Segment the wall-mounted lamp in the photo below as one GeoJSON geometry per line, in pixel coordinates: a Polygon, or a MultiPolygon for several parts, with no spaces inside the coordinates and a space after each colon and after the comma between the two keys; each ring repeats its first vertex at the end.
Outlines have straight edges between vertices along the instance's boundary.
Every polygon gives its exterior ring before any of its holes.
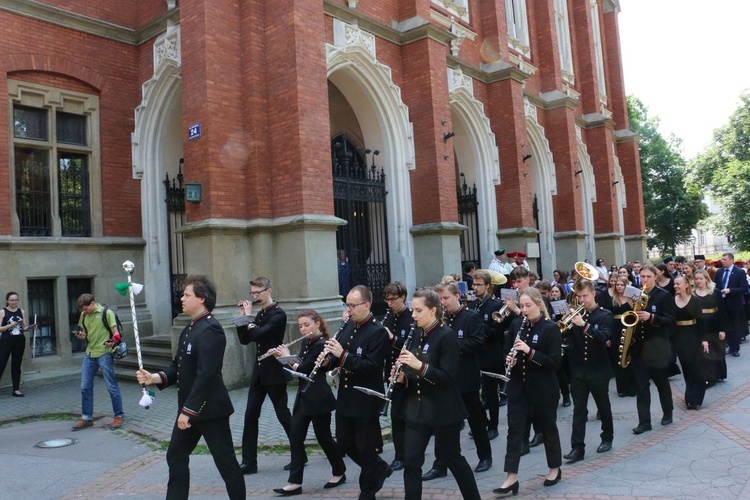
{"type": "Polygon", "coordinates": [[[576,176],[580,174],[582,174],[583,170],[581,169],[580,169],[576,171],[575,174],[576,176]]]}
{"type": "Polygon", "coordinates": [[[448,133],[444,133],[443,137],[444,143],[446,143],[448,139],[449,139],[455,136],[456,134],[453,132],[446,132],[448,133]]]}
{"type": "Polygon", "coordinates": [[[530,159],[532,158],[532,153],[531,155],[530,153],[523,156],[522,161],[525,162],[530,159]]]}

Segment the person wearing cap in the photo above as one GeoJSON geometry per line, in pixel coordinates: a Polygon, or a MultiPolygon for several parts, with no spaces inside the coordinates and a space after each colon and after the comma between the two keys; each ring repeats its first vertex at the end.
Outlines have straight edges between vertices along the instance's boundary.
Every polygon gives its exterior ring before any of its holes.
{"type": "Polygon", "coordinates": [[[664,259],[663,262],[667,267],[669,273],[672,277],[673,278],[677,276],[677,265],[673,257],[672,258],[671,256],[664,259]]]}
{"type": "Polygon", "coordinates": [[[494,252],[495,257],[490,263],[488,267],[489,270],[495,271],[500,273],[507,277],[512,269],[511,265],[505,261],[505,249],[499,249],[494,252]]]}
{"type": "Polygon", "coordinates": [[[705,270],[706,268],[705,255],[701,254],[695,254],[694,257],[693,261],[696,266],[699,270],[705,270]]]}
{"type": "Polygon", "coordinates": [[[517,254],[515,264],[516,262],[516,266],[522,266],[528,270],[530,270],[530,267],[526,259],[527,255],[525,252],[520,252],[520,250],[517,254]]]}

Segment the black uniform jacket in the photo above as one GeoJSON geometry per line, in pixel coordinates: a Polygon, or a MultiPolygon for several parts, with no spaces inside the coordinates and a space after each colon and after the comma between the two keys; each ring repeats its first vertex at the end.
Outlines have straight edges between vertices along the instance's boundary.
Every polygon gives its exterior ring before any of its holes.
{"type": "MultiPolygon", "coordinates": [[[[257,342],[256,357],[263,355],[270,349],[277,347],[283,343],[287,317],[285,312],[275,302],[267,308],[263,309],[257,314],[253,323],[258,326],[251,328],[244,326],[237,326],[237,332],[240,341],[244,346],[252,342],[257,342]]],[[[291,380],[290,374],[286,372],[272,355],[261,361],[256,360],[251,379],[251,385],[266,386],[284,384],[291,380]]]]}
{"type": "Polygon", "coordinates": [[[228,417],[235,412],[221,374],[226,344],[226,339],[221,324],[206,310],[181,331],[177,350],[172,364],[158,374],[162,381],[157,387],[163,389],[178,382],[178,398],[179,412],[189,416],[191,421],[203,421],[228,417]]]}
{"type": "Polygon", "coordinates": [[[413,322],[412,310],[407,307],[399,313],[395,313],[389,309],[384,318],[382,324],[395,336],[391,342],[391,349],[389,358],[386,363],[388,367],[385,373],[390,373],[390,367],[398,357],[407,337],[413,322]]]}
{"type": "Polygon", "coordinates": [[[505,329],[503,325],[492,319],[492,313],[500,310],[504,304],[500,301],[489,296],[485,296],[482,300],[477,299],[468,305],[469,309],[476,311],[480,316],[484,324],[485,340],[480,356],[480,368],[490,371],[497,372],[502,369],[504,362],[503,353],[504,337],[505,329]]]}
{"type": "Polygon", "coordinates": [[[459,344],[455,333],[447,326],[437,323],[425,332],[420,328],[416,329],[410,351],[425,364],[420,371],[404,366],[404,373],[407,378],[405,393],[404,418],[413,423],[436,427],[457,423],[465,419],[468,415],[456,383],[459,370],[459,344]]]}
{"type": "Polygon", "coordinates": [[[465,393],[479,391],[481,382],[479,356],[484,344],[485,335],[483,322],[479,314],[461,305],[455,313],[446,315],[445,323],[456,333],[460,349],[458,383],[459,393],[465,393]]]}
{"type": "Polygon", "coordinates": [[[633,358],[638,358],[651,368],[667,368],[671,355],[671,347],[670,338],[675,322],[676,310],[673,296],[661,287],[655,287],[648,291],[649,300],[645,310],[652,314],[649,320],[637,322],[636,340],[631,349],[633,358]]]}
{"type": "Polygon", "coordinates": [[[331,355],[331,366],[341,368],[336,410],[338,415],[350,418],[377,418],[384,404],[383,400],[356,390],[354,386],[365,387],[382,393],[384,389],[383,376],[383,366],[390,349],[390,343],[387,333],[380,323],[370,313],[362,323],[349,322],[340,334],[339,341],[344,350],[339,359],[331,355]]]}
{"type": "MultiPolygon", "coordinates": [[[[294,414],[311,415],[318,415],[330,413],[335,409],[336,401],[331,389],[326,380],[326,369],[322,368],[317,371],[314,383],[303,392],[298,390],[293,410],[294,414]]],[[[302,346],[299,355],[302,360],[296,370],[301,373],[310,374],[320,353],[323,351],[326,338],[321,335],[314,340],[302,340],[302,346]]],[[[311,383],[300,379],[298,385],[301,389],[311,383]]]]}
{"type": "MultiPolygon", "coordinates": [[[[730,312],[738,311],[742,309],[745,303],[744,296],[748,289],[746,272],[738,266],[734,265],[729,276],[727,287],[730,291],[729,295],[723,296],[727,310],[730,312]]],[[[724,282],[728,269],[721,267],[717,271],[714,277],[714,282],[717,288],[720,292],[724,287],[724,282]]]]}
{"type": "Polygon", "coordinates": [[[607,342],[613,340],[613,317],[612,312],[596,304],[592,310],[583,313],[584,326],[580,327],[573,324],[567,335],[568,344],[567,353],[571,376],[580,379],[609,379],[613,375],[613,371],[607,342]]]}
{"type": "MultiPolygon", "coordinates": [[[[559,386],[556,372],[561,367],[561,335],[560,330],[556,323],[541,317],[534,323],[527,321],[520,338],[532,348],[528,354],[519,351],[516,355],[517,362],[511,371],[510,380],[507,385],[506,393],[509,401],[519,401],[523,394],[532,405],[543,405],[556,404],[559,398],[559,386]]],[[[510,343],[505,346],[511,348],[522,324],[523,316],[513,321],[508,339],[510,343]]]]}

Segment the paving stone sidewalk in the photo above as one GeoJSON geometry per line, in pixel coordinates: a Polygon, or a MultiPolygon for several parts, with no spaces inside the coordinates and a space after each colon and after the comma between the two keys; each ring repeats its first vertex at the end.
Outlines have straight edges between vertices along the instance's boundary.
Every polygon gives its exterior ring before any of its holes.
{"type": "MultiPolygon", "coordinates": [[[[543,447],[535,448],[521,460],[521,495],[537,498],[750,498],[750,368],[745,357],[728,358],[729,379],[708,390],[703,410],[687,412],[683,400],[684,384],[680,376],[671,379],[675,404],[674,424],[664,427],[658,425],[661,416],[653,389],[652,418],[655,430],[636,437],[630,430],[637,424],[634,398],[618,398],[610,384],[615,426],[614,450],[605,454],[595,454],[600,431],[592,401],[589,407],[590,418],[587,428],[587,449],[585,461],[563,466],[562,481],[552,488],[543,488],[542,482],[546,469],[543,447]]],[[[127,425],[119,431],[107,430],[112,418],[110,401],[101,378],[95,384],[95,410],[97,418],[94,428],[75,433],[69,429],[80,413],[80,382],[77,372],[28,375],[22,388],[27,398],[11,398],[9,389],[0,389],[0,466],[4,471],[4,486],[0,491],[0,498],[164,498],[167,470],[163,451],[145,443],[151,439],[168,440],[176,413],[176,389],[157,392],[156,400],[148,411],[138,406],[142,389],[132,382],[121,382],[127,425]],[[74,437],[80,443],[56,450],[38,450],[32,444],[50,437],[74,437]],[[53,414],[71,415],[69,419],[58,420],[31,418],[53,414]],[[34,478],[34,471],[45,471],[41,478],[34,478]]],[[[246,477],[249,498],[274,498],[272,488],[284,485],[288,474],[281,469],[289,460],[287,452],[274,446],[287,442],[270,404],[265,404],[261,418],[260,443],[268,448],[259,456],[259,474],[246,477]]],[[[321,489],[331,473],[324,455],[313,449],[306,469],[303,498],[357,498],[358,467],[348,460],[347,484],[334,490],[321,489]]],[[[225,489],[209,455],[193,455],[191,464],[191,498],[225,498],[225,489]]],[[[494,466],[487,472],[476,475],[483,498],[496,498],[491,491],[502,483],[506,428],[501,420],[500,437],[492,442],[494,466]]],[[[451,476],[425,484],[424,499],[460,498],[451,476]]],[[[240,444],[247,388],[230,391],[236,411],[230,420],[236,446],[240,444]]],[[[564,454],[570,449],[571,407],[558,409],[558,421],[564,454]]],[[[403,498],[403,476],[398,472],[389,479],[378,498],[403,498]]],[[[475,447],[466,430],[462,435],[462,450],[472,467],[478,462],[475,447]]],[[[383,458],[393,460],[393,446],[386,443],[383,458]]],[[[431,445],[426,456],[425,471],[434,459],[431,445]]],[[[289,389],[289,406],[293,404],[294,388],[289,389]]]]}

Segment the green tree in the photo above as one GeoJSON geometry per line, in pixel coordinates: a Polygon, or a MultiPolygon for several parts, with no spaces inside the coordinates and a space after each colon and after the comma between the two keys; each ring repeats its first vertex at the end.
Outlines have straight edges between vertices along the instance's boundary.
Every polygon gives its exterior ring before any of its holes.
{"type": "Polygon", "coordinates": [[[628,96],[627,101],[629,114],[630,128],[640,136],[639,149],[640,155],[646,229],[649,236],[647,243],[650,247],[656,247],[663,253],[674,255],[676,245],[688,242],[692,231],[700,221],[709,215],[707,207],[703,201],[703,194],[697,185],[688,181],[686,162],[680,150],[680,140],[672,136],[667,139],[658,130],[659,121],[657,117],[650,117],[644,103],[634,96],[628,96]]]}
{"type": "Polygon", "coordinates": [[[718,227],[732,242],[733,246],[740,250],[750,250],[750,225],[746,214],[750,205],[750,130],[750,91],[745,91],[740,97],[740,105],[731,116],[727,125],[715,131],[712,143],[690,163],[690,169],[693,179],[711,193],[712,197],[723,210],[717,220],[718,227]]]}

